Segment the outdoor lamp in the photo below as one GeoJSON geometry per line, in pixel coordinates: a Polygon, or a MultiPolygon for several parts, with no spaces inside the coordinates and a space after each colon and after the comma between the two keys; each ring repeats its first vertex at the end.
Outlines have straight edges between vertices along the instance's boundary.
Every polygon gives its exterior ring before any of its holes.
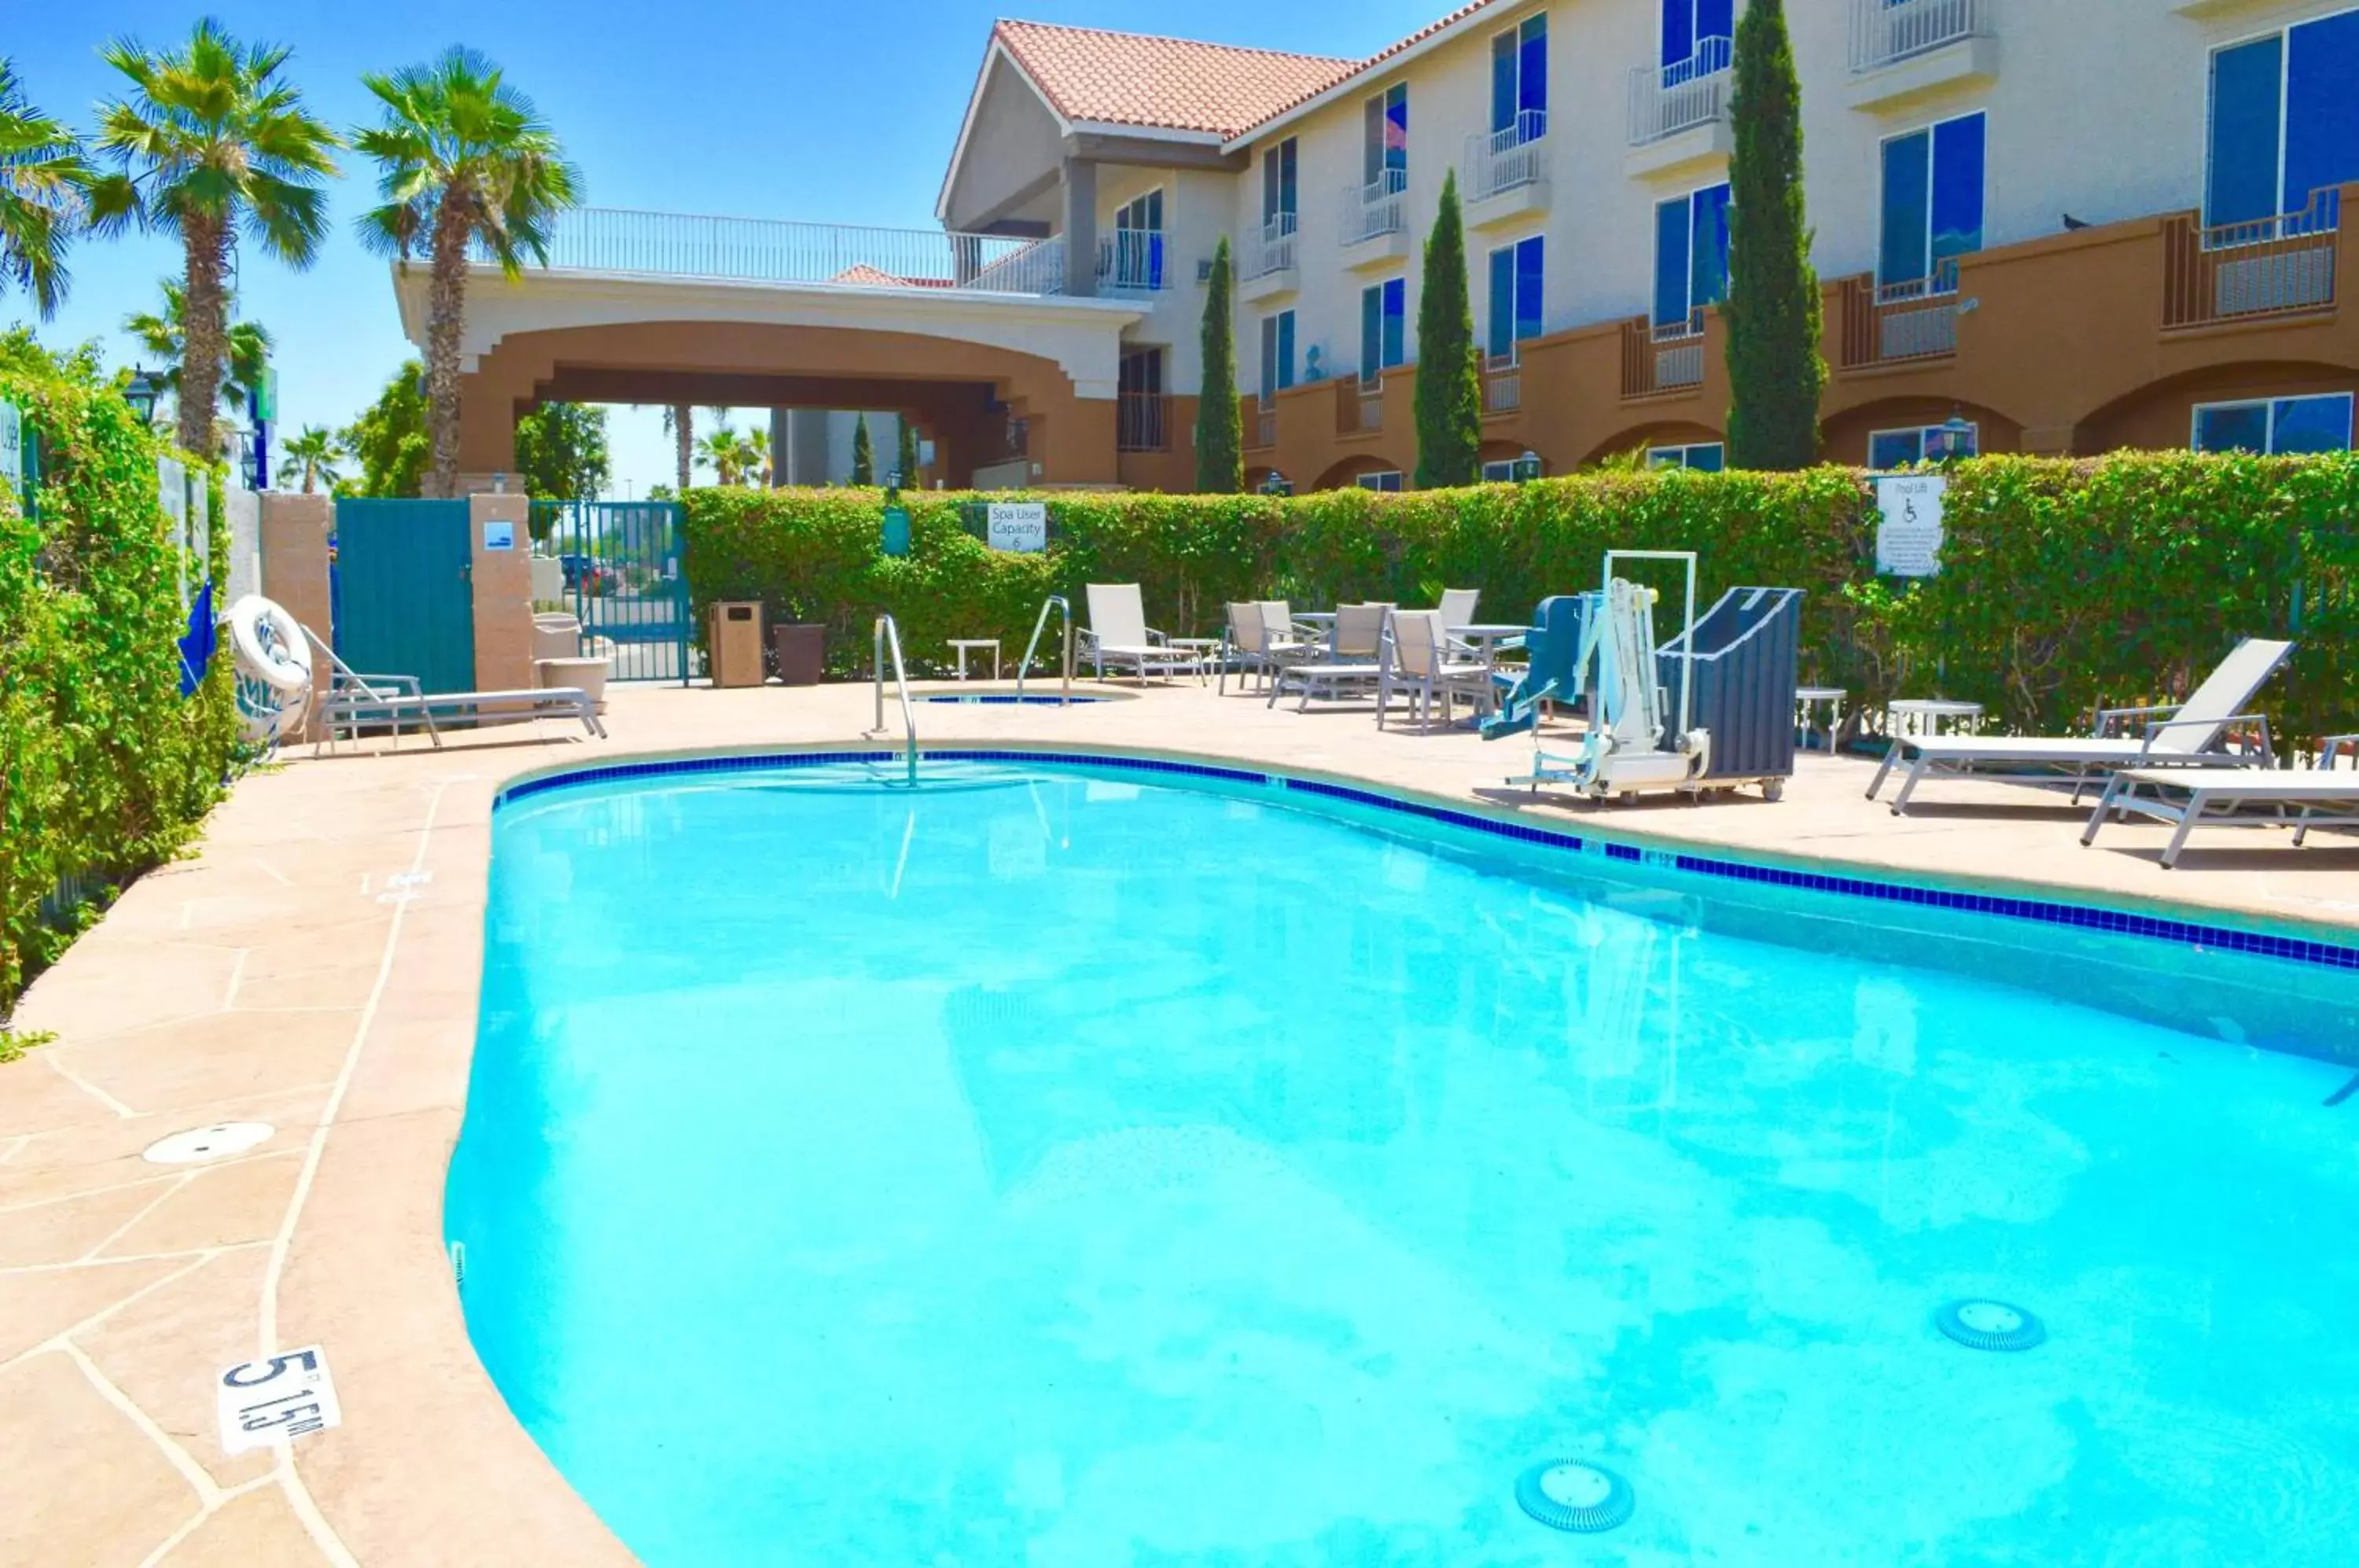
{"type": "Polygon", "coordinates": [[[1511,463],[1511,477],[1516,484],[1523,484],[1536,480],[1541,476],[1541,461],[1535,452],[1527,449],[1511,463]]]}
{"type": "Polygon", "coordinates": [[[1952,415],[1940,428],[1945,438],[1945,454],[1951,459],[1965,455],[1964,448],[1975,436],[1975,426],[1963,419],[1962,412],[1952,410],[1952,415]]]}
{"type": "Polygon", "coordinates": [[[134,374],[123,389],[125,398],[143,424],[151,423],[158,396],[158,387],[142,368],[135,368],[134,374]]]}
{"type": "Polygon", "coordinates": [[[1294,492],[1290,483],[1282,473],[1273,469],[1266,478],[1260,488],[1263,495],[1272,496],[1290,496],[1294,492]]]}

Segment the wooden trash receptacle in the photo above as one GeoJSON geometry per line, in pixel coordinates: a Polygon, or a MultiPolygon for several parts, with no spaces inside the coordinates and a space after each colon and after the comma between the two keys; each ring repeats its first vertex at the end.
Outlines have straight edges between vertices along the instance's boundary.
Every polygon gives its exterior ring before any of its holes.
{"type": "Polygon", "coordinates": [[[708,648],[712,683],[716,687],[761,686],[765,681],[762,604],[757,601],[720,601],[712,605],[708,648]]]}

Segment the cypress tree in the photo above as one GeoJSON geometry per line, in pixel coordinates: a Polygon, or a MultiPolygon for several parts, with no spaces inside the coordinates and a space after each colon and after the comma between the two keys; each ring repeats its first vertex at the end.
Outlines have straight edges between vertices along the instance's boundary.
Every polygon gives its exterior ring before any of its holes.
{"type": "Polygon", "coordinates": [[[855,486],[867,486],[875,484],[871,437],[863,412],[856,416],[851,482],[855,486]]]}
{"type": "Polygon", "coordinates": [[[899,419],[899,438],[897,460],[901,484],[904,487],[918,488],[920,483],[918,437],[913,421],[904,413],[899,419]]]}
{"type": "Polygon", "coordinates": [[[1228,240],[1224,235],[1219,243],[1212,265],[1201,333],[1201,368],[1194,432],[1197,490],[1201,493],[1237,493],[1244,489],[1242,417],[1238,394],[1232,299],[1232,263],[1228,240]]]}
{"type": "Polygon", "coordinates": [[[1481,375],[1470,301],[1464,235],[1454,171],[1446,175],[1435,224],[1424,248],[1422,293],[1419,308],[1415,410],[1418,455],[1415,481],[1419,489],[1462,485],[1475,480],[1481,436],[1481,375]]]}
{"type": "Polygon", "coordinates": [[[1722,307],[1727,328],[1725,354],[1733,387],[1725,454],[1732,468],[1793,471],[1816,463],[1819,450],[1818,407],[1828,372],[1821,354],[1821,294],[1810,257],[1811,234],[1806,222],[1799,83],[1781,0],[1750,0],[1734,37],[1729,293],[1722,307]]]}

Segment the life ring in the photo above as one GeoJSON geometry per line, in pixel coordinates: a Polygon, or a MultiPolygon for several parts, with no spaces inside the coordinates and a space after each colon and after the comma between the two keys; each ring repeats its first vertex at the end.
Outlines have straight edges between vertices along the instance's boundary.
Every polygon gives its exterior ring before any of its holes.
{"type": "Polygon", "coordinates": [[[232,604],[226,617],[237,659],[245,673],[278,692],[309,694],[313,688],[313,674],[309,642],[301,626],[284,607],[260,595],[249,593],[232,604]]]}

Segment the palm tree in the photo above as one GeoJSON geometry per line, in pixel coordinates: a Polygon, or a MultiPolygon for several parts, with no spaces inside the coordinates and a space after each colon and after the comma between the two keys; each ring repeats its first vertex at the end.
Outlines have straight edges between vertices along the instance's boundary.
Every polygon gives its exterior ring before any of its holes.
{"type": "Polygon", "coordinates": [[[499,69],[475,51],[454,47],[434,62],[363,80],[384,108],[381,126],[355,133],[354,147],[379,161],[382,204],[361,219],[364,240],[406,264],[422,247],[430,266],[426,379],[432,457],[426,484],[428,496],[452,497],[458,484],[461,347],[470,253],[480,247],[515,278],[527,255],[545,266],[552,222],[559,213],[578,204],[582,180],[528,98],[506,83],[499,69]]]}
{"type": "Polygon", "coordinates": [[[315,260],[327,224],[322,180],[335,173],[336,134],[303,108],[300,92],[279,76],[289,51],[277,45],[241,46],[211,17],[199,22],[185,47],[152,53],[127,38],[106,46],[103,58],[132,84],[130,95],[103,105],[98,146],[122,167],[92,186],[92,217],[107,231],[133,222],[177,234],[184,245],[186,326],[177,437],[182,446],[206,456],[217,455],[216,403],[227,352],[228,300],[224,281],[235,240],[247,237],[299,270],[315,260]]]}
{"type": "Polygon", "coordinates": [[[723,420],[697,444],[698,457],[715,471],[718,484],[726,486],[739,485],[754,460],[753,449],[742,435],[723,420]]]}
{"type": "Polygon", "coordinates": [[[757,426],[746,432],[745,443],[748,458],[748,482],[756,482],[764,488],[772,487],[774,469],[769,431],[757,426]]]}
{"type": "Polygon", "coordinates": [[[306,425],[300,432],[281,443],[281,459],[276,477],[282,487],[299,481],[302,494],[311,495],[319,485],[332,489],[342,477],[335,465],[346,453],[338,434],[319,425],[306,425]]]}
{"type": "Polygon", "coordinates": [[[674,438],[676,450],[677,492],[683,495],[691,485],[695,447],[693,430],[693,412],[690,404],[682,403],[666,406],[661,413],[664,431],[674,438]]]}
{"type": "MultiPolygon", "coordinates": [[[[181,390],[185,353],[186,291],[183,286],[166,278],[161,285],[165,303],[161,312],[137,312],[125,319],[123,328],[167,366],[154,378],[159,388],[178,397],[181,390]]],[[[260,390],[274,342],[266,328],[251,321],[230,324],[225,337],[226,354],[220,386],[221,393],[240,399],[260,390]]],[[[224,291],[224,309],[234,306],[234,295],[224,291]]]]}
{"type": "Polygon", "coordinates": [[[79,140],[59,121],[39,114],[24,96],[10,60],[0,57],[0,275],[32,295],[41,317],[48,319],[67,293],[71,279],[63,260],[70,238],[86,216],[88,193],[94,177],[79,140]]]}

